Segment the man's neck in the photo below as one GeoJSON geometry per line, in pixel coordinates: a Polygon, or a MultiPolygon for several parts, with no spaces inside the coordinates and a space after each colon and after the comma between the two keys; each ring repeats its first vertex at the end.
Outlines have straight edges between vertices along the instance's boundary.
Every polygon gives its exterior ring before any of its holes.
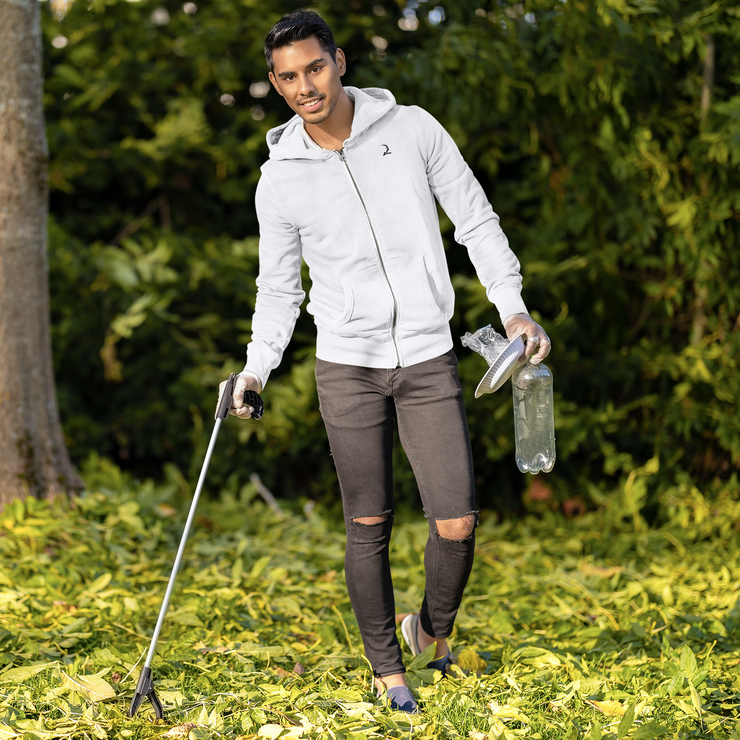
{"type": "Polygon", "coordinates": [[[350,137],[354,113],[354,101],[342,90],[334,110],[327,120],[320,124],[305,123],[305,129],[312,139],[321,147],[328,150],[337,150],[342,148],[345,140],[350,137]]]}

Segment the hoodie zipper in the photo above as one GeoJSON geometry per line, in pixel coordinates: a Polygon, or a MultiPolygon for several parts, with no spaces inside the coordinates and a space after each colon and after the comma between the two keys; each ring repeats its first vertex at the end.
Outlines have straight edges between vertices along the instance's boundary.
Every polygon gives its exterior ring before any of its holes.
{"type": "Polygon", "coordinates": [[[373,239],[382,276],[388,288],[392,301],[392,309],[391,338],[394,350],[396,363],[394,367],[400,367],[400,352],[397,341],[396,332],[397,328],[398,302],[394,291],[388,276],[381,249],[366,205],[359,188],[350,168],[343,148],[335,151],[339,156],[347,171],[355,191],[365,213],[373,239]]]}

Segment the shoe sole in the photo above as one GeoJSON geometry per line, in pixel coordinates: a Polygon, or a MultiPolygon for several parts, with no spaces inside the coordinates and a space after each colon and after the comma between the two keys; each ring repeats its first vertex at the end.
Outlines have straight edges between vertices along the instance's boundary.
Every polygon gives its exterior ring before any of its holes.
{"type": "Polygon", "coordinates": [[[418,655],[420,651],[417,640],[417,627],[420,616],[415,613],[404,618],[401,625],[401,630],[404,641],[410,650],[413,656],[418,655]]]}

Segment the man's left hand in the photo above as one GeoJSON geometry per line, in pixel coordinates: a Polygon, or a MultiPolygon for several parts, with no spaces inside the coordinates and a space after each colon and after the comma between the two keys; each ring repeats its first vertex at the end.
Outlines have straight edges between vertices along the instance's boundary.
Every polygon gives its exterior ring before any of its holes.
{"type": "Polygon", "coordinates": [[[512,340],[518,336],[525,334],[525,360],[529,359],[533,364],[538,364],[548,355],[551,349],[551,342],[544,329],[527,314],[523,313],[510,315],[504,322],[504,326],[508,339],[512,340]]]}

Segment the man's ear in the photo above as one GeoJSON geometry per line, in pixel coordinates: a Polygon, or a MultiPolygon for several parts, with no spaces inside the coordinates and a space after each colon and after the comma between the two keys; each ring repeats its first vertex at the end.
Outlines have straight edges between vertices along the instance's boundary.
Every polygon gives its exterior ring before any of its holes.
{"type": "Polygon", "coordinates": [[[336,51],[335,61],[339,70],[340,77],[344,75],[347,69],[346,57],[343,51],[339,47],[336,51]]]}
{"type": "Polygon", "coordinates": [[[278,85],[277,80],[272,71],[270,71],[268,75],[268,77],[273,86],[278,93],[279,95],[284,96],[283,95],[278,85]]]}

